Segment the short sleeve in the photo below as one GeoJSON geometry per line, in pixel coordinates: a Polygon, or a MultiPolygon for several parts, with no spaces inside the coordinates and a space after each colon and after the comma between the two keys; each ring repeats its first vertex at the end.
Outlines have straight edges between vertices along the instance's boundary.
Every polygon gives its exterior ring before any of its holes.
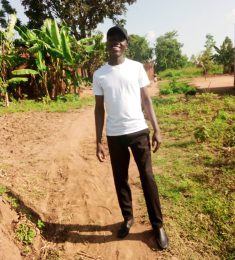
{"type": "Polygon", "coordinates": [[[92,85],[93,89],[93,95],[97,95],[102,96],[104,95],[103,90],[99,83],[99,79],[97,77],[95,73],[94,73],[93,77],[93,81],[92,85]]]}
{"type": "Polygon", "coordinates": [[[150,81],[146,72],[142,64],[140,66],[139,75],[138,79],[140,88],[142,88],[148,86],[150,83],[150,81]]]}

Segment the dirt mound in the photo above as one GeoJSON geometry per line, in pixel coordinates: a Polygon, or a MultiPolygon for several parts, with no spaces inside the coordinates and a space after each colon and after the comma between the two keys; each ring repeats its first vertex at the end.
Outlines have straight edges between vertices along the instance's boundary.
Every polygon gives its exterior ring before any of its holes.
{"type": "Polygon", "coordinates": [[[21,254],[19,249],[15,243],[15,234],[13,226],[13,223],[18,221],[18,216],[15,211],[11,210],[8,203],[0,197],[0,253],[0,259],[3,260],[15,260],[22,259],[21,254]]]}

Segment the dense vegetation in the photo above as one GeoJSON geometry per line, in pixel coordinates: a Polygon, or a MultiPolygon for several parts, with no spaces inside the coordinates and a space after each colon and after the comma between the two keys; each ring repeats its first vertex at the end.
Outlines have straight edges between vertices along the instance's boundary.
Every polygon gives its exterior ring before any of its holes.
{"type": "Polygon", "coordinates": [[[64,24],[58,25],[55,19],[54,20],[46,19],[40,30],[30,30],[25,26],[15,27],[16,21],[16,16],[11,14],[8,26],[5,31],[0,31],[1,56],[0,59],[0,95],[5,101],[5,105],[9,106],[9,94],[11,100],[25,98],[25,94],[31,98],[41,98],[46,97],[47,100],[54,99],[59,95],[63,95],[67,93],[72,93],[77,94],[82,83],[86,82],[92,71],[93,71],[102,64],[105,57],[104,43],[102,43],[102,36],[98,34],[88,38],[82,39],[78,41],[71,35],[69,27],[64,24]],[[14,41],[15,32],[14,27],[18,32],[21,37],[14,41]]]}
{"type": "MultiPolygon", "coordinates": [[[[113,22],[121,24],[125,24],[125,20],[120,18],[121,15],[125,13],[127,9],[127,5],[131,5],[137,1],[135,0],[98,0],[94,1],[88,0],[69,0],[71,1],[63,0],[44,0],[40,1],[30,0],[21,0],[21,2],[25,9],[26,9],[25,14],[28,17],[29,21],[27,25],[29,29],[40,29],[44,22],[44,20],[48,18],[53,19],[55,18],[59,23],[64,22],[70,27],[71,31],[77,40],[91,36],[92,31],[95,30],[98,24],[103,22],[104,18],[112,19],[113,22]]],[[[16,13],[15,9],[11,7],[8,0],[1,0],[2,5],[3,9],[0,13],[0,23],[3,27],[7,25],[6,18],[7,14],[11,14],[16,13]]]]}

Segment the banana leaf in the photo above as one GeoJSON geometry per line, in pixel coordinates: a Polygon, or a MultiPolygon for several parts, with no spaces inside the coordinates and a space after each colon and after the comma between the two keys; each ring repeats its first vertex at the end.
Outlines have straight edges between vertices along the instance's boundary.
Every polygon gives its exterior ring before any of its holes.
{"type": "Polygon", "coordinates": [[[38,71],[31,69],[20,69],[12,71],[12,74],[15,75],[34,75],[39,74],[38,71]]]}
{"type": "Polygon", "coordinates": [[[53,58],[56,58],[54,57],[58,58],[63,59],[64,57],[63,53],[61,53],[63,52],[57,49],[52,47],[48,47],[48,51],[53,58]]]}
{"type": "Polygon", "coordinates": [[[49,35],[43,31],[40,31],[39,36],[39,38],[45,42],[46,43],[50,45],[53,45],[53,42],[50,36],[51,35],[49,35]]]}
{"type": "Polygon", "coordinates": [[[45,64],[45,60],[43,60],[42,52],[40,51],[39,50],[37,57],[36,62],[38,69],[38,70],[42,71],[46,71],[47,69],[46,65],[45,64]]]}
{"type": "Polygon", "coordinates": [[[67,36],[64,30],[63,32],[62,30],[61,35],[61,43],[64,57],[67,62],[73,63],[73,59],[71,53],[69,38],[68,34],[67,36]]]}
{"type": "Polygon", "coordinates": [[[52,22],[51,19],[46,19],[44,22],[43,26],[42,27],[42,31],[49,35],[51,37],[52,37],[51,26],[52,22]]]}
{"type": "Polygon", "coordinates": [[[93,45],[87,45],[89,46],[85,46],[85,50],[87,53],[91,53],[95,51],[95,46],[93,45]]]}
{"type": "Polygon", "coordinates": [[[16,30],[24,41],[27,42],[28,40],[28,36],[26,32],[28,29],[26,26],[18,27],[17,25],[15,28],[16,30]]]}
{"type": "Polygon", "coordinates": [[[35,53],[39,51],[39,49],[40,51],[42,47],[37,43],[32,46],[33,47],[28,48],[28,51],[31,53],[35,53]]]}
{"type": "Polygon", "coordinates": [[[53,42],[55,47],[58,48],[60,48],[61,44],[61,38],[59,30],[59,28],[55,19],[53,21],[52,19],[51,28],[51,38],[53,42]]]}
{"type": "Polygon", "coordinates": [[[18,84],[22,82],[27,82],[28,80],[28,78],[20,77],[14,77],[16,78],[12,78],[8,80],[9,85],[10,84],[14,84],[14,85],[18,84]]]}

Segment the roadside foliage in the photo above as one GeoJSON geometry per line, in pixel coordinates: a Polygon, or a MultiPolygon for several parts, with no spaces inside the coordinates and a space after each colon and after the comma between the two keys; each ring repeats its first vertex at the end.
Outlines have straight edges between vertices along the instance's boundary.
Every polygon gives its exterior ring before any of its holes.
{"type": "Polygon", "coordinates": [[[59,96],[68,93],[79,94],[82,84],[87,84],[91,78],[93,71],[102,64],[105,58],[105,48],[102,39],[102,35],[98,34],[91,37],[78,40],[72,35],[69,27],[64,24],[59,25],[55,19],[46,19],[41,29],[29,29],[25,26],[19,27],[15,26],[17,20],[15,15],[11,15],[8,26],[5,30],[0,31],[1,40],[0,73],[0,93],[2,100],[6,106],[9,106],[9,94],[11,99],[21,99],[25,97],[48,100],[55,99],[59,96]],[[15,39],[16,31],[20,38],[15,39]]]}

